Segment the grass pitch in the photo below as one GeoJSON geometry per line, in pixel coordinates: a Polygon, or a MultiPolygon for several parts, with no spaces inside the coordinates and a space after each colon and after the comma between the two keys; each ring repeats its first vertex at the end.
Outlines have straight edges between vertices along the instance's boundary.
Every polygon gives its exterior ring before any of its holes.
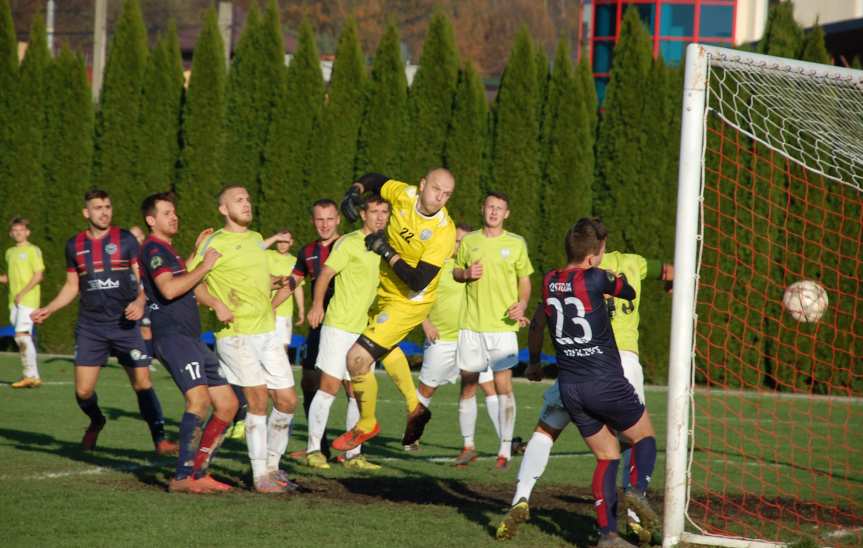
{"type": "MultiPolygon", "coordinates": [[[[497,546],[493,531],[509,507],[521,458],[517,456],[505,472],[493,468],[498,443],[480,395],[476,440],[482,458],[463,470],[449,464],[462,446],[457,420],[457,385],[440,388],[432,403],[433,418],[426,431],[420,453],[405,454],[400,444],[405,418],[404,402],[384,374],[380,376],[379,418],[382,434],[365,447],[369,459],[384,466],[381,471],[365,473],[348,470],[335,463],[330,471],[313,471],[284,458],[283,467],[309,492],[301,494],[269,496],[249,492],[250,471],[244,442],[227,440],[212,466],[215,477],[239,487],[233,494],[205,496],[169,494],[166,489],[174,468],[174,458],[155,458],[146,424],[139,418],[136,401],[123,370],[114,364],[104,368],[98,387],[99,402],[109,420],[95,452],[83,453],[78,446],[87,422],[74,401],[71,360],[63,358],[44,358],[39,367],[46,384],[36,390],[13,390],[7,385],[18,377],[20,367],[17,354],[0,354],[0,524],[3,546],[68,546],[237,545],[254,543],[259,546],[497,546]]],[[[568,428],[555,445],[549,465],[531,500],[531,518],[511,545],[526,546],[591,545],[595,540],[593,500],[589,488],[595,462],[574,427],[568,428]]],[[[660,508],[664,481],[666,401],[665,389],[647,387],[647,402],[657,433],[659,452],[652,488],[655,507],[660,508]]],[[[528,440],[535,425],[546,385],[516,381],[517,435],[528,440]]],[[[167,419],[169,436],[176,438],[183,398],[163,366],[152,376],[167,419]]],[[[330,439],[344,430],[345,399],[341,394],[330,412],[330,439]]],[[[299,409],[288,452],[305,448],[306,419],[299,409]]],[[[790,410],[812,402],[776,398],[769,405],[790,410]]],[[[725,467],[731,462],[734,476],[747,466],[740,458],[726,454],[725,467]]],[[[863,440],[839,454],[859,454],[863,440]]]]}

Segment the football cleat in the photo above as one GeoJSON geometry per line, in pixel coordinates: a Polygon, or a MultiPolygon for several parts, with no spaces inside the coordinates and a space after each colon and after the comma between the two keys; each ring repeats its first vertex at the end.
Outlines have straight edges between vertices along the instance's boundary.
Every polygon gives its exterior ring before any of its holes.
{"type": "Polygon", "coordinates": [[[207,474],[195,480],[200,484],[214,492],[228,492],[233,490],[233,487],[227,484],[214,479],[211,475],[207,474]]]}
{"type": "Polygon", "coordinates": [[[405,452],[410,452],[408,453],[417,452],[420,450],[420,446],[419,441],[417,441],[412,444],[408,445],[403,445],[403,448],[405,452]]]}
{"type": "Polygon", "coordinates": [[[177,442],[172,441],[165,439],[160,439],[155,445],[155,451],[157,456],[175,456],[179,454],[179,446],[177,442]]]}
{"type": "Polygon", "coordinates": [[[596,548],[637,548],[637,546],[628,542],[616,533],[612,532],[607,534],[601,535],[596,548]]]}
{"type": "Polygon", "coordinates": [[[511,451],[512,455],[523,455],[526,449],[527,445],[521,437],[513,437],[511,443],[511,451]]]}
{"type": "Polygon", "coordinates": [[[305,454],[303,459],[300,462],[304,465],[316,469],[330,469],[330,465],[321,451],[314,451],[313,452],[305,454]]]}
{"type": "Polygon", "coordinates": [[[459,467],[466,467],[471,463],[477,460],[478,456],[478,452],[473,448],[465,447],[460,453],[454,460],[452,465],[459,467]]]}
{"type": "Polygon", "coordinates": [[[509,465],[509,461],[510,460],[505,457],[499,455],[496,460],[495,467],[498,470],[506,470],[509,465]]]}
{"type": "Polygon", "coordinates": [[[42,384],[41,379],[33,377],[22,377],[21,379],[11,384],[11,388],[15,389],[34,388],[39,388],[42,384]]]}
{"type": "Polygon", "coordinates": [[[296,492],[301,490],[300,486],[296,483],[288,478],[288,474],[282,470],[278,469],[270,473],[270,475],[274,481],[279,484],[286,488],[286,492],[296,492]]]}
{"type": "Polygon", "coordinates": [[[381,469],[380,465],[369,462],[364,455],[361,454],[354,457],[344,460],[343,465],[347,468],[365,471],[375,471],[381,469]]]}
{"type": "Polygon", "coordinates": [[[652,508],[647,498],[644,494],[638,492],[634,489],[629,489],[624,494],[624,505],[627,510],[632,510],[638,518],[640,527],[647,530],[651,535],[661,531],[661,521],[659,517],[652,508]]]}
{"type": "Polygon", "coordinates": [[[627,536],[632,536],[638,538],[639,543],[643,545],[647,545],[651,544],[651,532],[643,527],[637,515],[631,508],[626,508],[626,532],[627,536]]]}
{"type": "Polygon", "coordinates": [[[229,439],[240,440],[245,440],[245,420],[241,420],[233,423],[228,429],[225,437],[229,439]]]}
{"type": "Polygon", "coordinates": [[[288,487],[277,481],[274,474],[266,474],[254,479],[254,490],[259,493],[268,494],[286,493],[290,491],[288,487]]]}
{"type": "Polygon", "coordinates": [[[214,490],[201,481],[190,476],[183,479],[171,479],[168,488],[169,492],[174,493],[182,493],[205,494],[214,492],[214,490]]]}
{"type": "Polygon", "coordinates": [[[407,421],[404,434],[401,442],[405,446],[411,445],[420,439],[424,431],[425,427],[430,420],[432,415],[429,409],[419,402],[417,406],[409,415],[407,421]]]}
{"type": "Polygon", "coordinates": [[[102,429],[104,428],[106,422],[104,419],[100,422],[91,421],[81,441],[83,451],[90,451],[95,449],[98,436],[102,429]]]}
{"type": "Polygon", "coordinates": [[[517,533],[519,525],[526,522],[529,518],[529,507],[528,502],[525,498],[521,498],[515,505],[513,505],[502,522],[498,526],[496,532],[496,539],[503,540],[512,539],[517,533]]]}
{"type": "Polygon", "coordinates": [[[339,451],[348,451],[355,448],[378,435],[380,432],[380,424],[376,422],[374,428],[369,432],[364,432],[356,428],[353,429],[341,435],[332,442],[332,447],[339,451]]]}

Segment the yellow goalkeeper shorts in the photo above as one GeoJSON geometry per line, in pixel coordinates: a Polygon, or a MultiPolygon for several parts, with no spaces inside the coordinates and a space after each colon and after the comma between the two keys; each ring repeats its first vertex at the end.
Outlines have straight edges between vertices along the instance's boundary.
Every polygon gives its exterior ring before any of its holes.
{"type": "Polygon", "coordinates": [[[370,314],[369,323],[362,335],[384,349],[391,349],[399,343],[418,325],[427,317],[433,303],[409,303],[402,300],[392,300],[379,296],[377,303],[370,314]]]}

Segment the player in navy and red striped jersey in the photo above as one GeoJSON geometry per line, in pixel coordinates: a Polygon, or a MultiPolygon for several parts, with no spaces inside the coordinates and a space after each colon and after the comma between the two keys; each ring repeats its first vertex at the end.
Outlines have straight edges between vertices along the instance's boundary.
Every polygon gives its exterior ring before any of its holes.
{"type": "Polygon", "coordinates": [[[529,339],[531,362],[538,362],[546,323],[556,350],[561,398],[568,413],[597,459],[592,485],[601,537],[599,546],[634,546],[617,536],[617,495],[615,479],[620,458],[620,446],[615,433],[619,433],[633,445],[633,470],[635,488],[626,493],[626,502],[650,530],[659,530],[659,519],[648,503],[645,495],[656,460],[655,434],[648,414],[631,383],[626,379],[612,328],[605,295],[631,301],[636,295],[626,278],[598,268],[605,251],[607,231],[598,219],[582,218],[567,232],[565,242],[568,264],[545,274],[542,287],[543,299],[533,316],[529,339]]]}
{"type": "Polygon", "coordinates": [[[138,261],[139,244],[133,235],[127,231],[111,225],[113,204],[107,192],[94,188],[85,193],[83,214],[90,226],[70,239],[66,246],[67,278],[59,293],[49,304],[31,313],[35,323],[42,323],[53,313],[69,304],[80,295],[76,332],[75,391],[78,405],[91,421],[82,440],[83,450],[92,450],[106,420],[99,407],[95,388],[101,369],[110,355],[115,355],[126,370],[137,397],[141,415],[148,424],[157,454],[174,454],[177,450],[177,444],[165,439],[164,420],[160,403],[151,382],[149,368],[151,358],[148,354],[137,323],[143,315],[145,297],[141,288],[138,261]]]}
{"type": "MultiPolygon", "coordinates": [[[[320,274],[334,244],[340,236],[338,229],[341,219],[337,205],[334,201],[327,199],[319,199],[311,207],[312,222],[318,235],[317,239],[301,248],[292,273],[297,289],[301,292],[300,283],[305,279],[310,287],[314,287],[314,282],[320,274]]],[[[302,360],[302,372],[301,387],[303,394],[303,407],[308,421],[309,408],[320,385],[320,372],[315,369],[321,336],[321,325],[316,328],[309,328],[306,340],[306,353],[302,360]]],[[[334,294],[334,281],[328,286],[324,299],[325,311],[334,294]]],[[[325,430],[321,443],[321,451],[329,459],[329,445],[325,430]]],[[[306,456],[303,451],[294,456],[306,456]]]]}
{"type": "Polygon", "coordinates": [[[199,266],[188,273],[183,259],[172,246],[172,238],[177,234],[179,226],[174,195],[170,193],[156,193],[144,199],[140,210],[151,233],[141,246],[140,259],[144,287],[149,303],[154,350],[156,354],[169,371],[185,397],[185,411],[180,422],[179,453],[175,476],[170,482],[169,490],[173,492],[207,493],[231,490],[230,486],[215,480],[207,472],[208,465],[223,438],[224,432],[237,411],[238,401],[220,370],[218,358],[200,341],[201,329],[200,318],[194,290],[222,255],[213,248],[207,249],[199,266]],[[213,413],[205,428],[204,422],[212,405],[213,413]]]}

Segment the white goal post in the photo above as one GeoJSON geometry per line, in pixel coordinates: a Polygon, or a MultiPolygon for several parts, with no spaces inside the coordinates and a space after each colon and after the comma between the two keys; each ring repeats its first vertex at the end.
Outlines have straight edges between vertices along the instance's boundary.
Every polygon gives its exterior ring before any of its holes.
{"type": "Polygon", "coordinates": [[[681,133],[674,265],[675,269],[669,363],[666,465],[664,504],[663,547],[677,546],[680,542],[718,546],[774,547],[785,544],[752,539],[708,535],[692,520],[690,530],[700,530],[697,534],[686,531],[691,483],[693,428],[690,416],[694,411],[697,307],[700,263],[703,249],[704,221],[705,152],[708,138],[708,115],[714,115],[749,139],[770,150],[783,159],[834,183],[860,191],[863,186],[863,108],[852,107],[848,122],[816,113],[804,120],[792,120],[788,125],[801,122],[792,129],[786,126],[784,115],[793,105],[777,101],[775,110],[773,104],[778,82],[804,78],[801,94],[818,92],[808,89],[810,81],[827,89],[824,108],[840,112],[847,111],[848,99],[856,96],[863,106],[863,72],[847,69],[691,43],[686,51],[681,133]],[[747,91],[738,116],[736,108],[723,107],[721,96],[711,100],[711,70],[718,72],[748,72],[742,87],[751,81],[754,88],[772,90],[759,98],[747,91]],[[764,111],[770,112],[753,122],[745,116],[764,111]],[[783,120],[778,126],[770,125],[777,119],[783,120]]]}

